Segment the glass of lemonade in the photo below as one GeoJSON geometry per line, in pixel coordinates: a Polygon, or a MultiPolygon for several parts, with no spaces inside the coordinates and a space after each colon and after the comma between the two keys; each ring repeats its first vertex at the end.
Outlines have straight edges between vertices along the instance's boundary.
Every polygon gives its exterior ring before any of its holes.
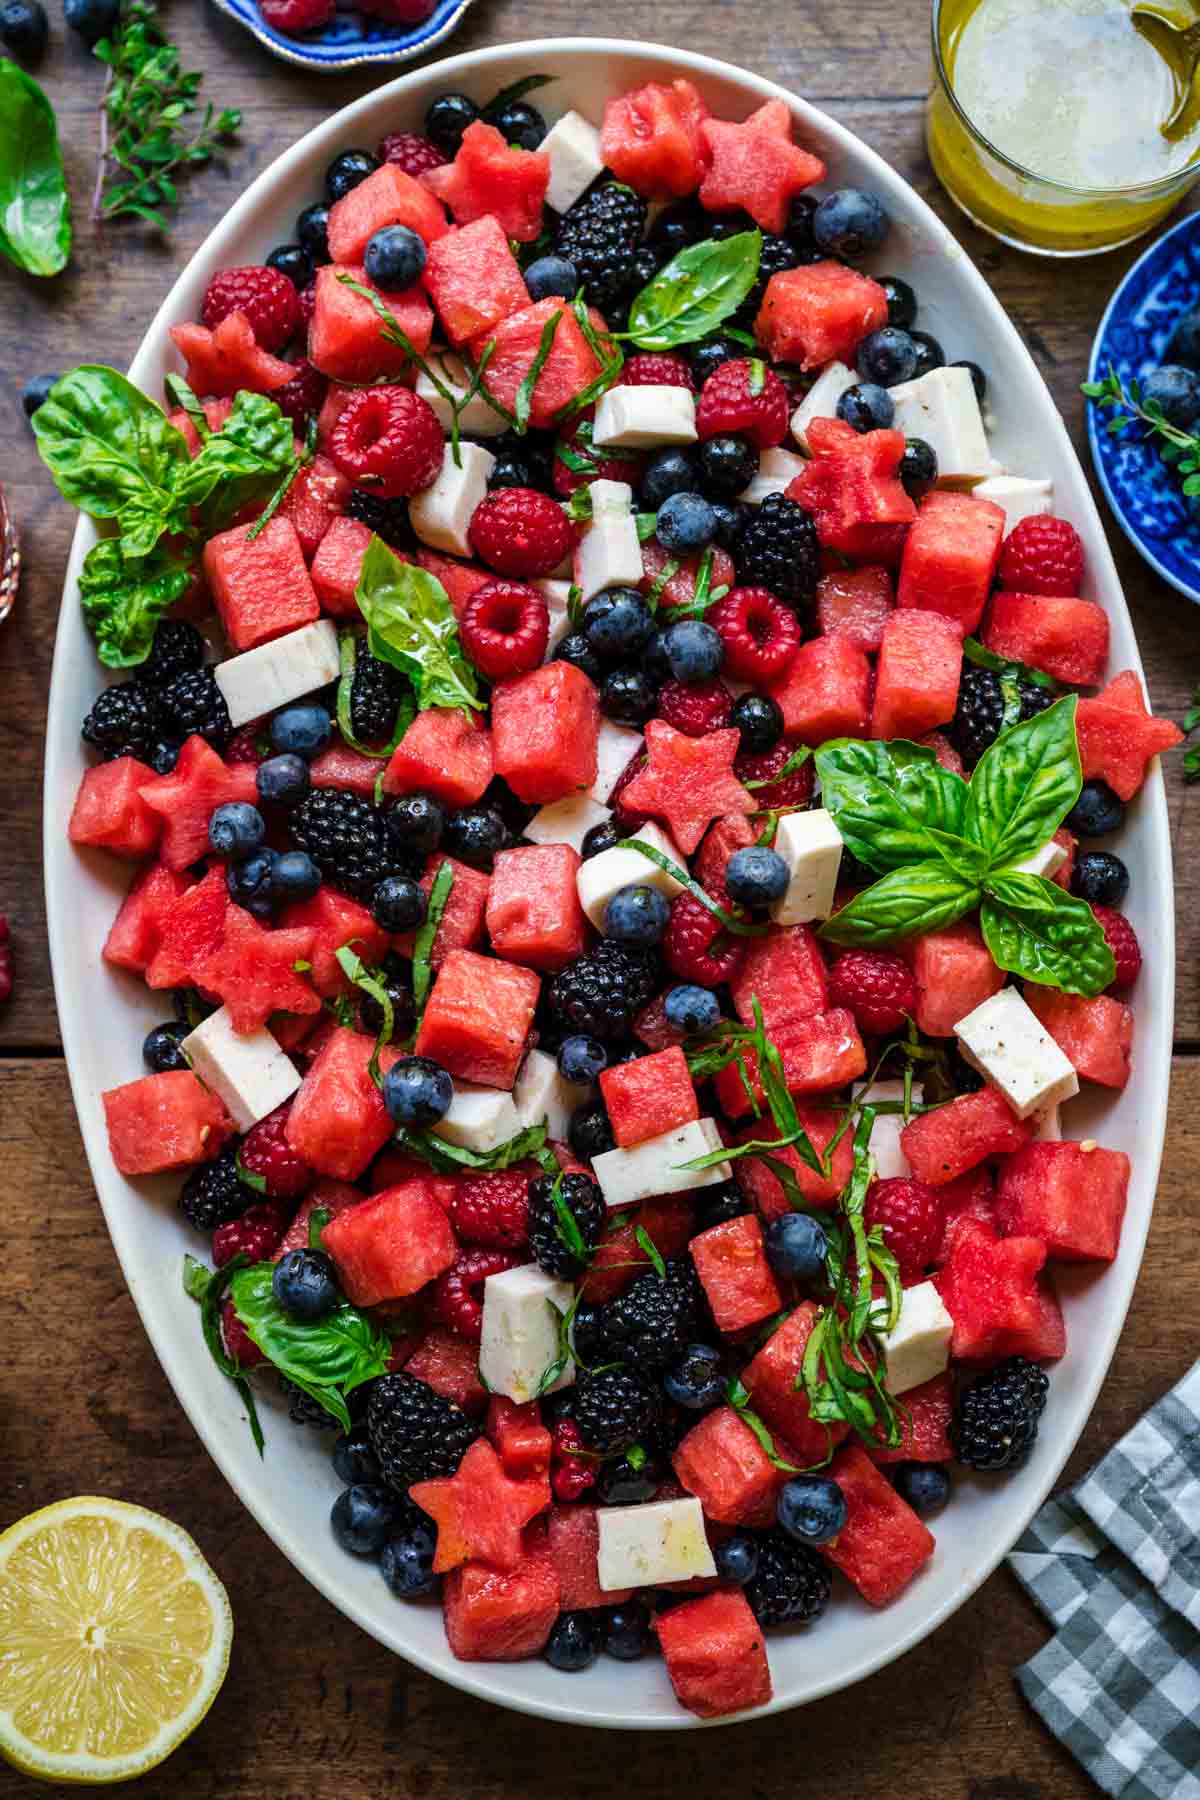
{"type": "MultiPolygon", "coordinates": [[[[933,168],[951,197],[976,223],[1005,242],[1046,255],[1079,256],[1116,247],[1137,237],[1165,216],[1200,175],[1200,99],[1194,97],[1170,139],[1159,128],[1172,110],[1175,88],[1168,40],[1140,31],[1130,15],[1131,0],[932,0],[934,83],[927,110],[926,137],[933,168]]],[[[1181,27],[1200,17],[1187,0],[1170,0],[1181,27]]]]}

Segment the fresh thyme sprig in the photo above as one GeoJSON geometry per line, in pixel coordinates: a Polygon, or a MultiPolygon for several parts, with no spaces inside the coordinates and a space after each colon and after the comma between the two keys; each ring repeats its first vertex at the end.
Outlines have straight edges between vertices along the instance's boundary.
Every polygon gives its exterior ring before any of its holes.
{"type": "MultiPolygon", "coordinates": [[[[1183,773],[1185,782],[1190,783],[1200,780],[1200,743],[1195,743],[1185,750],[1183,758],[1183,773]]],[[[1182,722],[1183,731],[1189,736],[1195,732],[1200,725],[1200,684],[1193,692],[1191,705],[1182,722]]]]}
{"type": "Polygon", "coordinates": [[[1182,492],[1187,497],[1200,493],[1200,438],[1168,422],[1153,397],[1143,402],[1140,383],[1133,377],[1125,387],[1110,362],[1107,376],[1101,381],[1089,381],[1081,384],[1082,391],[1099,409],[1113,411],[1104,428],[1111,435],[1118,435],[1137,422],[1141,423],[1149,434],[1160,439],[1160,455],[1183,477],[1182,492]]]}

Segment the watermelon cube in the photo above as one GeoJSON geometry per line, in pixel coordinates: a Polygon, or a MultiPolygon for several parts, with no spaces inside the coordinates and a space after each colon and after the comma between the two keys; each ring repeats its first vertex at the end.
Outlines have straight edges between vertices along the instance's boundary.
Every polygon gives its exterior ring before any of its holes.
{"type": "Polygon", "coordinates": [[[1044,1244],[1049,1260],[1110,1262],[1116,1257],[1126,1205],[1130,1166],[1127,1154],[1102,1148],[1089,1140],[1085,1143],[1048,1141],[1031,1143],[1001,1166],[997,1188],[995,1216],[998,1229],[1007,1236],[1037,1238],[1044,1244]]]}
{"type": "Polygon", "coordinates": [[[111,1153],[118,1171],[127,1176],[153,1174],[179,1169],[213,1158],[235,1128],[219,1099],[188,1070],[147,1076],[102,1094],[111,1153]]]}
{"type": "Polygon", "coordinates": [[[296,473],[276,516],[290,520],[296,531],[305,560],[311,562],[330,527],[341,518],[353,485],[326,456],[318,453],[296,473]]]}
{"type": "Polygon", "coordinates": [[[683,1051],[677,1046],[602,1071],[599,1082],[617,1146],[629,1147],[700,1117],[699,1104],[683,1051]]]}
{"type": "Polygon", "coordinates": [[[700,128],[710,111],[692,83],[683,78],[667,83],[649,82],[606,103],[601,132],[601,152],[605,165],[621,182],[648,199],[660,200],[685,197],[697,191],[711,160],[700,128]]]}
{"type": "Polygon", "coordinates": [[[159,949],[163,924],[174,906],[191,885],[187,876],[155,862],[139,873],[122,903],[104,944],[102,954],[105,961],[143,975],[159,949]]]}
{"type": "Polygon", "coordinates": [[[318,546],[311,565],[310,577],[314,591],[323,611],[331,616],[356,620],[361,617],[355,596],[363,560],[372,538],[370,528],[360,521],[345,515],[333,520],[318,546]]]}
{"type": "MultiPolygon", "coordinates": [[[[592,1259],[585,1280],[585,1291],[589,1303],[598,1305],[623,1293],[637,1275],[650,1266],[650,1260],[637,1237],[639,1229],[646,1235],[665,1261],[680,1253],[689,1241],[694,1227],[691,1205],[686,1195],[669,1195],[645,1200],[639,1208],[619,1215],[621,1223],[603,1238],[592,1259]]],[[[561,1162],[562,1150],[556,1146],[561,1162]]]]}
{"type": "Polygon", "coordinates": [[[960,627],[961,634],[973,633],[980,623],[996,571],[1005,530],[1006,516],[1000,505],[965,494],[939,490],[925,496],[905,543],[898,586],[898,606],[940,614],[960,627]]]}
{"type": "Polygon", "coordinates": [[[1134,1019],[1130,1007],[1107,995],[1090,998],[1027,982],[1024,991],[1027,1003],[1082,1077],[1117,1090],[1125,1086],[1129,1076],[1134,1019]]]}
{"type": "MultiPolygon", "coordinates": [[[[326,265],[317,271],[314,311],[308,329],[308,359],[328,378],[346,383],[368,383],[381,377],[401,375],[409,366],[409,351],[383,337],[383,323],[374,305],[340,280],[343,275],[366,287],[370,287],[362,267],[326,265]]],[[[428,349],[432,334],[433,314],[421,287],[412,287],[401,292],[376,295],[420,356],[428,349]]]]}
{"type": "Polygon", "coordinates": [[[351,945],[366,964],[377,967],[389,949],[390,939],[364,906],[324,883],[312,899],[291,905],[285,909],[280,922],[288,929],[305,929],[312,933],[311,948],[306,958],[313,965],[308,977],[317,994],[328,999],[351,993],[352,986],[336,958],[337,949],[351,945]]]}
{"type": "MultiPolygon", "coordinates": [[[[293,1102],[286,1129],[286,1139],[298,1156],[318,1173],[347,1181],[355,1180],[392,1135],[394,1128],[368,1069],[375,1047],[373,1038],[338,1026],[331,1032],[312,1063],[293,1102]]],[[[388,1046],[379,1058],[384,1071],[396,1060],[397,1052],[388,1046]]]]}
{"type": "Polygon", "coordinates": [[[999,593],[993,597],[982,642],[998,654],[1045,671],[1061,681],[1083,686],[1100,682],[1109,658],[1109,621],[1101,605],[1082,599],[999,593]]]}
{"type": "Polygon", "coordinates": [[[458,348],[480,334],[490,331],[500,320],[529,306],[529,293],[504,231],[495,216],[488,214],[458,229],[451,229],[430,246],[422,279],[449,342],[458,348]]]}
{"type": "Polygon", "coordinates": [[[1046,1259],[1046,1246],[1040,1238],[1016,1234],[1000,1238],[988,1224],[965,1218],[957,1225],[945,1267],[932,1278],[955,1324],[950,1351],[954,1359],[992,1363],[1018,1353],[1038,1360],[1059,1358],[1065,1350],[1065,1331],[1056,1296],[1039,1276],[1046,1259]]]}
{"type": "Polygon", "coordinates": [[[774,1465],[752,1429],[732,1406],[722,1405],[705,1414],[684,1436],[673,1454],[672,1465],[681,1485],[700,1500],[705,1516],[720,1523],[762,1526],[772,1524],[778,1492],[788,1477],[774,1465]]]}
{"type": "Polygon", "coordinates": [[[230,905],[224,865],[217,864],[200,881],[186,888],[168,907],[164,907],[156,920],[157,938],[145,970],[146,984],[154,990],[196,985],[199,971],[223,941],[225,918],[230,905]]]}
{"type": "Polygon", "coordinates": [[[157,779],[152,768],[131,756],[124,756],[89,768],[82,778],[68,826],[69,840],[76,845],[105,849],[122,858],[138,859],[148,856],[156,846],[162,827],[162,817],[148,805],[142,790],[157,779]]]}
{"type": "MultiPolygon", "coordinates": [[[[852,1015],[845,1009],[834,1008],[807,1019],[795,1019],[774,1027],[771,1034],[782,1059],[786,1085],[793,1094],[825,1092],[845,1085],[866,1071],[866,1052],[852,1015]]],[[[742,1118],[753,1109],[746,1082],[760,1110],[765,1102],[752,1053],[745,1047],[739,1056],[746,1080],[732,1062],[714,1077],[714,1088],[723,1111],[732,1119],[742,1118]]]]}
{"type": "Polygon", "coordinates": [[[870,735],[879,739],[916,738],[953,719],[957,703],[962,657],[960,628],[953,620],[931,611],[896,610],[884,625],[877,666],[876,689],[870,735]]]}
{"type": "Polygon", "coordinates": [[[297,966],[309,960],[314,936],[310,928],[268,929],[238,905],[230,905],[225,912],[221,941],[195,972],[196,985],[224,1002],[235,1032],[248,1034],[259,1030],[273,1013],[314,1014],[321,1012],[321,1000],[297,966]]]}
{"type": "Polygon", "coordinates": [[[797,1307],[769,1338],[742,1372],[742,1379],[751,1396],[751,1405],[773,1431],[786,1440],[794,1453],[788,1458],[803,1466],[826,1458],[831,1444],[842,1441],[850,1428],[843,1424],[826,1425],[813,1420],[806,1392],[797,1385],[807,1344],[818,1316],[816,1304],[808,1300],[797,1307]]]}
{"type": "Polygon", "coordinates": [[[386,162],[336,202],[329,210],[327,234],[331,262],[343,265],[362,265],[369,241],[376,231],[396,224],[405,226],[430,246],[450,230],[442,208],[424,185],[397,165],[386,162]]]}
{"type": "Polygon", "coordinates": [[[1081,698],[1075,719],[1083,779],[1103,778],[1123,800],[1128,801],[1142,787],[1151,758],[1181,742],[1184,733],[1171,721],[1152,717],[1146,706],[1141,680],[1134,670],[1123,671],[1116,675],[1098,696],[1081,698]]]}
{"type": "Polygon", "coordinates": [[[685,1602],[656,1617],[655,1626],[666,1667],[676,1697],[684,1707],[703,1718],[715,1718],[768,1703],[772,1696],[772,1683],[763,1634],[742,1591],[719,1590],[685,1602]]]}
{"type": "MultiPolygon", "coordinates": [[[[542,1422],[538,1401],[519,1404],[505,1396],[493,1394],[487,1401],[486,1431],[507,1474],[516,1477],[547,1474],[550,1466],[552,1443],[550,1432],[542,1422]]],[[[593,1549],[592,1566],[595,1571],[595,1553],[593,1549]]],[[[579,1509],[572,1507],[564,1510],[573,1513],[579,1509]]],[[[474,1353],[477,1366],[478,1351],[474,1353]]]]}
{"type": "Polygon", "coordinates": [[[467,603],[480,588],[496,578],[492,572],[481,567],[441,553],[421,545],[416,552],[417,565],[436,577],[446,591],[457,619],[461,621],[467,603]]]}
{"type": "Polygon", "coordinates": [[[186,362],[186,380],[198,396],[232,396],[241,390],[269,394],[288,383],[296,374],[292,365],[260,348],[245,312],[233,311],[212,330],[192,321],[170,327],[170,336],[186,362]]]}
{"type": "Polygon", "coordinates": [[[477,119],[464,131],[455,161],[425,171],[420,179],[450,211],[456,223],[463,227],[490,214],[506,237],[531,243],[541,232],[544,199],[550,176],[550,157],[545,151],[529,151],[508,143],[495,127],[477,119]]]}
{"type": "Polygon", "coordinates": [[[987,1086],[978,1091],[962,1095],[945,1105],[912,1119],[900,1133],[901,1150],[915,1176],[933,1186],[941,1186],[972,1170],[991,1156],[1017,1151],[1030,1141],[1036,1128],[1034,1120],[1020,1120],[997,1089],[987,1086]]]}
{"type": "Polygon", "coordinates": [[[491,781],[493,772],[493,746],[488,730],[459,709],[429,708],[417,713],[387,765],[383,785],[389,794],[428,793],[455,809],[479,801],[491,781]]]}
{"type": "Polygon", "coordinates": [[[869,1452],[874,1462],[881,1464],[906,1461],[940,1463],[949,1461],[954,1454],[948,1433],[954,1409],[954,1394],[949,1374],[942,1373],[921,1384],[906,1391],[903,1396],[903,1412],[898,1411],[901,1440],[897,1446],[873,1448],[869,1452]]]}
{"type": "Polygon", "coordinates": [[[729,859],[737,850],[754,844],[758,835],[747,816],[740,813],[729,813],[716,819],[707,832],[696,855],[693,867],[694,878],[714,897],[726,896],[725,872],[729,859]]]}
{"type": "Polygon", "coordinates": [[[893,582],[888,569],[878,565],[868,565],[860,568],[836,570],[822,576],[818,582],[816,603],[819,631],[825,635],[843,635],[866,651],[874,652],[879,649],[884,625],[895,606],[893,582]]]}
{"type": "Polygon", "coordinates": [[[844,736],[865,737],[870,719],[871,670],[866,651],[846,633],[818,637],[801,645],[788,669],[765,688],[783,712],[785,734],[789,741],[816,747],[830,739],[844,736]]]}
{"type": "Polygon", "coordinates": [[[492,695],[492,730],[495,770],[525,803],[541,805],[590,788],[596,778],[599,723],[598,692],[587,676],[572,664],[554,661],[526,674],[497,684],[492,695]]]}
{"type": "MultiPolygon", "coordinates": [[[[845,1133],[832,1154],[829,1177],[817,1173],[802,1161],[795,1146],[771,1153],[773,1159],[789,1166],[807,1206],[825,1208],[834,1204],[850,1178],[853,1166],[853,1134],[845,1133]]],[[[780,1180],[766,1161],[758,1157],[740,1157],[734,1168],[739,1187],[758,1212],[768,1222],[792,1210],[780,1180]]],[[[796,1104],[797,1118],[818,1155],[823,1156],[841,1120],[839,1109],[796,1104]]],[[[756,1121],[740,1130],[739,1141],[762,1140],[765,1134],[761,1121],[756,1121]]]]}
{"type": "Polygon", "coordinates": [[[467,950],[452,950],[439,969],[415,1041],[415,1054],[429,1056],[459,1079],[511,1091],[527,1045],[541,980],[533,971],[499,959],[486,958],[467,950]]]}
{"type": "Polygon", "coordinates": [[[835,1538],[821,1547],[822,1552],[872,1606],[882,1607],[898,1596],[934,1553],[935,1538],[860,1446],[847,1446],[835,1456],[829,1472],[842,1491],[847,1503],[847,1521],[835,1538]]]}
{"type": "Polygon", "coordinates": [[[150,777],[139,790],[142,801],[162,820],[161,860],[173,869],[185,869],[208,852],[208,825],[213,811],[219,806],[233,801],[257,802],[255,767],[251,764],[225,764],[204,739],[195,734],[185,740],[171,775],[150,777]]]}
{"type": "Polygon", "coordinates": [[[558,414],[600,374],[600,363],[581,330],[568,302],[553,297],[524,307],[477,334],[471,341],[471,355],[477,362],[490,343],[495,345],[487,364],[486,379],[489,392],[506,409],[512,411],[521,386],[533,370],[549,320],[558,317],[551,348],[538,374],[530,402],[529,424],[537,430],[555,426],[558,414]]]}
{"type": "MultiPolygon", "coordinates": [[[[430,858],[419,884],[428,897],[436,876],[444,863],[450,866],[453,878],[442,915],[436,930],[430,956],[432,968],[439,969],[453,949],[474,949],[483,939],[487,900],[490,892],[490,876],[448,857],[438,855],[430,858]]],[[[397,936],[393,946],[402,955],[411,957],[415,947],[415,931],[397,936]]]]}
{"type": "Polygon", "coordinates": [[[254,526],[240,525],[209,539],[203,551],[203,568],[226,638],[234,652],[247,651],[318,619],[320,607],[310,579],[295,525],[277,513],[255,538],[249,537],[254,526]]]}
{"type": "Polygon", "coordinates": [[[524,845],[498,853],[495,857],[486,910],[487,931],[498,956],[542,970],[557,971],[581,955],[588,941],[588,924],[579,901],[575,880],[582,858],[570,844],[524,845]]]}
{"type": "Polygon", "coordinates": [[[735,1011],[742,1024],[754,1025],[754,1000],[759,1003],[768,1037],[796,1021],[806,1020],[826,1011],[828,1003],[827,971],[822,950],[813,930],[807,924],[773,929],[768,934],[747,941],[744,958],[729,984],[735,1011]]]}
{"type": "Polygon", "coordinates": [[[636,1590],[631,1588],[612,1590],[600,1588],[597,1565],[599,1539],[596,1508],[585,1504],[553,1505],[547,1515],[546,1545],[558,1579],[563,1611],[590,1610],[624,1604],[636,1590]]]}
{"type": "Polygon", "coordinates": [[[919,1030],[929,1036],[952,1037],[957,1023],[1003,987],[1006,977],[993,960],[976,924],[964,919],[951,926],[914,937],[903,947],[917,986],[917,1004],[914,1017],[919,1030]]]}
{"type": "Polygon", "coordinates": [[[454,1656],[463,1661],[518,1661],[538,1656],[545,1645],[560,1610],[560,1590],[553,1562],[543,1546],[527,1551],[519,1565],[511,1571],[499,1571],[482,1562],[468,1562],[450,1571],[443,1584],[442,1598],[446,1635],[454,1656]]]}
{"type": "Polygon", "coordinates": [[[706,1229],[692,1239],[688,1248],[717,1326],[723,1333],[736,1333],[767,1318],[780,1309],[783,1300],[766,1255],[761,1223],[752,1215],[744,1215],[706,1229]]]}
{"type": "Polygon", "coordinates": [[[857,560],[897,560],[908,528],[917,515],[915,506],[896,474],[905,450],[905,437],[897,430],[874,430],[862,434],[840,419],[814,418],[805,430],[811,459],[787,487],[787,495],[804,506],[813,518],[821,545],[857,560]]]}
{"type": "Polygon", "coordinates": [[[932,1260],[935,1267],[943,1266],[949,1257],[958,1223],[964,1219],[973,1219],[995,1229],[995,1192],[991,1170],[978,1168],[941,1186],[938,1191],[942,1207],[943,1226],[941,1240],[932,1260]]]}
{"type": "Polygon", "coordinates": [[[794,363],[807,372],[836,359],[853,367],[858,346],[868,334],[887,324],[887,297],[882,287],[869,277],[838,262],[825,261],[775,274],[770,278],[753,328],[772,361],[794,363]]]}
{"type": "MultiPolygon", "coordinates": [[[[430,1329],[418,1347],[404,1364],[406,1372],[424,1381],[438,1393],[470,1415],[480,1414],[488,1403],[488,1395],[480,1380],[478,1366],[479,1348],[445,1326],[437,1325],[430,1329]]],[[[445,1220],[445,1211],[432,1191],[432,1183],[425,1184],[445,1220]]],[[[380,1190],[381,1197],[388,1190],[380,1190]]]]}
{"type": "MultiPolygon", "coordinates": [[[[322,1233],[322,1244],[334,1261],[342,1288],[353,1304],[364,1307],[408,1297],[447,1269],[455,1259],[458,1247],[448,1218],[424,1182],[417,1180],[376,1194],[330,1218],[322,1233]]],[[[303,1087],[295,1105],[302,1104],[303,1087]]]]}
{"type": "Polygon", "coordinates": [[[342,788],[368,799],[373,797],[381,766],[380,760],[350,747],[335,735],[329,746],[309,764],[310,781],[314,787],[342,788]]]}

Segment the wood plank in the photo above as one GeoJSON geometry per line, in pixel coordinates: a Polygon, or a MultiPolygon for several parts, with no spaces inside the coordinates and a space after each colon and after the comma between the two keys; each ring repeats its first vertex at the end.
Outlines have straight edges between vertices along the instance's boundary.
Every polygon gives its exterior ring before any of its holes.
{"type": "MultiPolygon", "coordinates": [[[[7,1433],[0,1468],[0,1525],[72,1492],[112,1493],[159,1509],[192,1530],[230,1590],[237,1629],[230,1678],[206,1722],[144,1791],[155,1800],[182,1792],[197,1800],[376,1800],[382,1790],[432,1800],[560,1799],[614,1792],[613,1756],[625,1771],[619,1781],[648,1793],[726,1795],[752,1765],[752,1792],[817,1800],[849,1781],[883,1796],[911,1791],[915,1774],[924,1800],[1083,1800],[1094,1791],[1019,1700],[1010,1672],[1045,1640],[1045,1628],[1007,1571],[1001,1569],[949,1624],[890,1669],[812,1710],[710,1736],[701,1766],[677,1737],[658,1732],[625,1746],[596,1731],[567,1731],[473,1701],[409,1668],[348,1623],[301,1579],[241,1507],[199,1445],[154,1359],[111,1251],[91,1187],[61,1063],[41,1060],[4,1063],[0,1155],[8,1172],[5,1239],[10,1303],[0,1389],[7,1433]]],[[[1077,1476],[1188,1367],[1194,1356],[1194,1280],[1200,1237],[1193,1196],[1200,1151],[1200,1058],[1176,1062],[1166,1165],[1142,1276],[1111,1373],[1069,1469],[1077,1476]]],[[[812,1655],[820,1656],[820,1626],[812,1632],[812,1655]]]]}

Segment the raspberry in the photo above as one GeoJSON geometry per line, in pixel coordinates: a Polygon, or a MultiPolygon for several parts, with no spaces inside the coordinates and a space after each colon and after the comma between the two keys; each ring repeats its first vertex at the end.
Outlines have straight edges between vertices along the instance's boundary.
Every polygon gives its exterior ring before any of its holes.
{"type": "Polygon", "coordinates": [[[597,1459],[577,1454],[583,1450],[583,1437],[573,1419],[562,1417],[556,1421],[552,1429],[552,1463],[551,1484],[556,1498],[561,1502],[575,1501],[596,1482],[599,1466],[597,1459]]]}
{"type": "Polygon", "coordinates": [[[284,387],[274,390],[270,396],[287,416],[303,431],[309,419],[320,411],[328,388],[328,379],[305,358],[299,358],[294,365],[295,375],[284,387]]]}
{"type": "Polygon", "coordinates": [[[522,582],[501,579],[485,582],[469,599],[460,618],[460,632],[467,655],[478,670],[492,681],[532,670],[541,664],[548,641],[549,617],[546,602],[536,590],[522,582]]]}
{"type": "Polygon", "coordinates": [[[230,1357],[244,1369],[250,1369],[265,1363],[267,1358],[250,1337],[237,1315],[232,1300],[227,1299],[223,1304],[221,1315],[221,1332],[226,1350],[230,1357]]]}
{"type": "Polygon", "coordinates": [[[8,1000],[12,994],[14,981],[14,966],[9,923],[6,916],[0,915],[0,1004],[8,1000]]]}
{"type": "Polygon", "coordinates": [[[658,694],[658,713],[674,729],[694,738],[699,738],[729,725],[732,708],[732,697],[721,681],[715,678],[704,683],[686,684],[672,680],[665,683],[658,694]]]}
{"type": "Polygon", "coordinates": [[[812,760],[807,760],[781,780],[772,779],[785,764],[796,747],[782,741],[770,751],[758,754],[741,754],[735,759],[734,770],[739,780],[746,784],[757,781],[769,781],[769,786],[752,789],[757,807],[768,809],[806,805],[812,796],[815,778],[812,760]]]}
{"type": "Polygon", "coordinates": [[[525,579],[547,576],[561,563],[571,547],[572,530],[561,508],[547,495],[530,488],[513,488],[491,492],[476,509],[469,524],[468,535],[472,548],[485,564],[502,574],[525,579]]]}
{"type": "Polygon", "coordinates": [[[802,639],[796,615],[764,587],[739,587],[733,589],[707,613],[706,620],[720,635],[725,648],[724,665],[726,672],[734,678],[755,683],[765,682],[783,673],[793,661],[802,639]]]}
{"type": "Polygon", "coordinates": [[[385,499],[410,496],[433,482],[442,467],[444,440],[440,423],[428,403],[405,387],[381,386],[356,391],[345,406],[330,435],[329,454],[340,471],[356,484],[368,486],[371,492],[385,499]]]}
{"type": "Polygon", "coordinates": [[[1047,596],[1074,597],[1080,593],[1084,570],[1083,546],[1078,533],[1069,522],[1051,515],[1033,515],[1019,521],[1004,543],[999,566],[999,586],[1010,592],[1047,596]]]}
{"type": "Polygon", "coordinates": [[[285,1134],[290,1109],[290,1102],[282,1105],[252,1127],[243,1140],[239,1154],[242,1167],[265,1182],[267,1196],[276,1199],[294,1200],[302,1196],[313,1182],[314,1172],[293,1150],[285,1134]]]}
{"type": "Polygon", "coordinates": [[[1116,964],[1116,975],[1111,987],[1127,987],[1136,979],[1142,965],[1142,955],[1139,942],[1133,927],[1124,915],[1107,906],[1095,905],[1092,910],[1101,927],[1116,964]]]}
{"type": "Polygon", "coordinates": [[[259,741],[264,732],[264,719],[260,718],[249,722],[238,730],[230,740],[223,757],[227,764],[260,764],[270,752],[259,748],[259,741]]]}
{"type": "Polygon", "coordinates": [[[757,393],[751,390],[758,386],[756,369],[752,375],[753,359],[734,358],[723,362],[703,384],[696,406],[696,429],[701,442],[719,435],[735,434],[747,437],[761,449],[773,448],[781,444],[787,434],[789,415],[789,395],[780,378],[761,364],[761,385],[757,393]]]}
{"type": "Polygon", "coordinates": [[[334,0],[262,0],[263,21],[271,28],[289,35],[298,35],[324,26],[332,19],[334,12],[334,0]]]}
{"type": "Polygon", "coordinates": [[[850,1010],[861,1032],[868,1034],[886,1034],[900,1030],[915,1008],[917,997],[915,981],[908,964],[895,952],[868,950],[850,950],[838,957],[829,974],[830,1005],[850,1010]]]}
{"type": "Polygon", "coordinates": [[[203,324],[212,330],[233,313],[241,311],[247,319],[257,343],[267,351],[278,351],[300,331],[301,311],[296,289],[286,275],[265,266],[242,266],[218,271],[209,284],[202,303],[201,314],[203,324]]]}
{"type": "Polygon", "coordinates": [[[676,897],[672,904],[670,917],[661,944],[661,950],[671,970],[680,980],[696,982],[708,988],[714,988],[734,977],[743,959],[743,946],[738,940],[725,933],[719,921],[692,895],[685,893],[676,897]]]}
{"type": "Polygon", "coordinates": [[[880,1227],[886,1244],[896,1257],[901,1283],[910,1284],[922,1278],[940,1243],[944,1221],[944,1201],[936,1189],[918,1180],[907,1178],[875,1180],[868,1189],[865,1202],[865,1222],[868,1228],[880,1227]]]}
{"type": "Polygon", "coordinates": [[[299,292],[298,298],[302,321],[306,328],[311,322],[315,312],[316,304],[316,287],[314,282],[299,292]]]}
{"type": "Polygon", "coordinates": [[[271,1201],[250,1207],[241,1217],[216,1228],[212,1240],[212,1253],[215,1266],[221,1268],[239,1254],[244,1254],[253,1262],[267,1261],[279,1246],[290,1222],[289,1212],[271,1201]]]}
{"type": "Polygon", "coordinates": [[[446,160],[431,141],[418,134],[407,132],[389,133],[380,143],[376,153],[380,163],[393,163],[415,179],[428,170],[443,165],[446,160]]]}
{"type": "Polygon", "coordinates": [[[644,459],[630,453],[607,453],[596,449],[592,442],[591,425],[595,408],[588,408],[581,416],[564,427],[560,434],[553,460],[553,485],[556,493],[567,499],[578,488],[598,479],[621,481],[635,488],[640,485],[644,459]],[[570,463],[581,461],[587,465],[583,468],[573,468],[570,463]]]}
{"type": "Polygon", "coordinates": [[[525,1259],[521,1254],[497,1248],[479,1248],[462,1251],[451,1268],[438,1277],[433,1286],[432,1297],[433,1311],[440,1321],[470,1341],[478,1343],[481,1337],[482,1317],[481,1291],[487,1278],[519,1265],[525,1259]]]}
{"type": "Polygon", "coordinates": [[[450,1206],[450,1218],[456,1234],[465,1242],[496,1249],[521,1249],[527,1241],[529,1176],[516,1168],[507,1170],[468,1177],[457,1188],[450,1206]]]}
{"type": "Polygon", "coordinates": [[[676,386],[694,390],[694,381],[687,363],[681,357],[668,353],[639,353],[627,359],[615,385],[643,386],[654,385],[676,386]]]}

